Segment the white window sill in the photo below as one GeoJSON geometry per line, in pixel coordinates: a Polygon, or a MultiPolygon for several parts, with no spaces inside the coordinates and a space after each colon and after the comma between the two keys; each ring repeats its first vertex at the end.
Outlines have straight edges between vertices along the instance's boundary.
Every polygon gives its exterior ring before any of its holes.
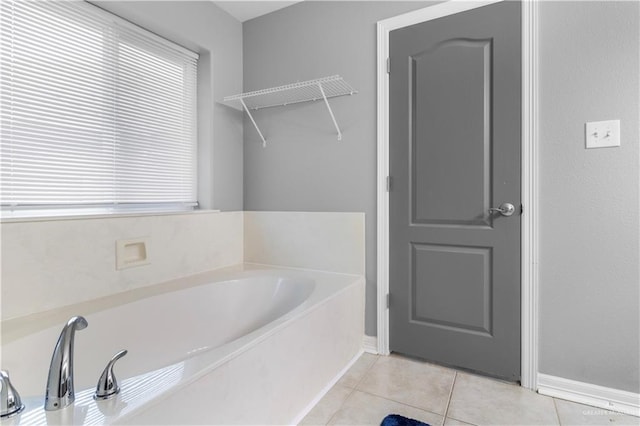
{"type": "Polygon", "coordinates": [[[90,214],[47,215],[39,216],[9,217],[0,217],[0,223],[42,222],[55,221],[84,220],[91,219],[124,218],[139,217],[162,216],[189,215],[217,213],[222,211],[218,210],[197,209],[195,210],[177,211],[121,212],[90,214]]]}

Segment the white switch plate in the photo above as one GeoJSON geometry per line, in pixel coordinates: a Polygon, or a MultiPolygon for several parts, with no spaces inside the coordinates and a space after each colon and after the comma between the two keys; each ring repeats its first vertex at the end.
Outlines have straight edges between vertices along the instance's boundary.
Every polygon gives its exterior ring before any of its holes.
{"type": "Polygon", "coordinates": [[[585,126],[585,132],[586,148],[599,148],[620,146],[620,120],[608,120],[610,121],[588,122],[585,126]]]}

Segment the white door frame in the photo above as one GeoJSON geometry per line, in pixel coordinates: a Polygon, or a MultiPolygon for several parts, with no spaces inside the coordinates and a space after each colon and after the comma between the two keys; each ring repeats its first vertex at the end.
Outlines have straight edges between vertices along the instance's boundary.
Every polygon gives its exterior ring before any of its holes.
{"type": "MultiPolygon", "coordinates": [[[[521,164],[522,182],[521,193],[523,208],[521,219],[521,282],[522,289],[521,316],[521,385],[532,390],[537,390],[538,356],[538,241],[537,185],[538,163],[537,127],[538,123],[538,55],[537,50],[538,0],[522,0],[522,137],[521,164]]],[[[377,347],[379,354],[389,354],[389,314],[387,303],[389,288],[389,194],[387,190],[387,177],[389,173],[389,76],[387,72],[387,59],[389,55],[389,33],[393,30],[499,2],[504,0],[451,0],[377,22],[377,151],[378,155],[377,180],[377,347]]]]}

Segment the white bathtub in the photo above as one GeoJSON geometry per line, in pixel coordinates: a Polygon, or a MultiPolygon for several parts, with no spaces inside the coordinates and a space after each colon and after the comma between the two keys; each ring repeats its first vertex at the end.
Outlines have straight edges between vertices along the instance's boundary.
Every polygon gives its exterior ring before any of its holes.
{"type": "Polygon", "coordinates": [[[27,405],[24,413],[1,424],[285,424],[297,421],[312,402],[360,352],[363,330],[364,279],[358,276],[310,271],[279,269],[245,265],[198,275],[46,313],[3,322],[2,368],[10,371],[11,380],[27,405]],[[43,397],[50,357],[63,324],[73,315],[84,315],[90,326],[76,333],[74,362],[76,401],[74,405],[55,412],[43,412],[43,397]],[[116,364],[115,372],[122,392],[113,400],[96,402],[91,398],[99,376],[110,357],[123,348],[129,353],[116,364]]]}

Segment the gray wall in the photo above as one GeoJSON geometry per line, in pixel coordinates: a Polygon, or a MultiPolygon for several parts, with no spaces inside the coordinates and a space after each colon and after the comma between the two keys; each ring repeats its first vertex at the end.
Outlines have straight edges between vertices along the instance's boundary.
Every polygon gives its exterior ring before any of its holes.
{"type": "MultiPolygon", "coordinates": [[[[209,2],[101,2],[100,6],[201,53],[203,69],[200,76],[201,198],[205,207],[229,210],[242,209],[251,210],[358,211],[366,212],[367,264],[367,334],[375,334],[376,261],[375,232],[376,121],[375,116],[375,21],[426,5],[414,2],[305,2],[247,22],[243,26],[209,2]],[[327,110],[319,103],[259,111],[255,116],[269,142],[264,150],[250,122],[244,118],[244,174],[241,113],[215,103],[225,95],[339,73],[360,92],[354,96],[330,100],[345,137],[338,143],[327,110]]],[[[541,2],[540,77],[541,81],[540,156],[540,372],[634,392],[640,392],[639,231],[640,153],[638,127],[640,5],[636,2],[541,2]],[[584,122],[621,118],[622,147],[595,150],[584,150],[584,122]]]]}
{"type": "MultiPolygon", "coordinates": [[[[639,6],[637,2],[541,2],[540,220],[540,369],[543,373],[634,392],[639,392],[639,281],[639,195],[638,98],[639,6]],[[622,122],[622,148],[584,150],[584,122],[621,118],[622,122]]],[[[426,5],[422,3],[305,2],[244,23],[244,90],[252,90],[339,73],[361,93],[330,101],[345,135],[342,142],[335,141],[332,124],[322,103],[317,103],[260,111],[255,116],[270,143],[264,150],[250,122],[245,117],[244,202],[246,210],[359,211],[366,212],[367,264],[366,334],[375,335],[376,282],[375,217],[376,148],[375,21],[426,5]]]]}
{"type": "Polygon", "coordinates": [[[640,311],[639,231],[640,227],[639,198],[639,102],[640,2],[541,2],[540,31],[541,90],[540,125],[540,372],[639,393],[640,311]],[[584,145],[584,122],[621,119],[621,147],[585,150],[584,145]]]}
{"type": "Polygon", "coordinates": [[[198,164],[199,182],[198,197],[201,207],[208,209],[243,210],[243,133],[241,112],[216,103],[225,96],[242,92],[242,24],[209,1],[111,1],[99,0],[92,3],[119,16],[186,47],[200,54],[198,78],[198,121],[199,153],[198,164]]]}
{"type": "Polygon", "coordinates": [[[244,210],[362,212],[366,213],[366,275],[367,281],[366,334],[376,335],[376,30],[375,23],[379,20],[425,6],[423,2],[318,2],[308,1],[244,23],[244,90],[249,91],[331,75],[339,74],[359,92],[355,95],[331,99],[330,103],[343,134],[343,141],[337,141],[333,124],[324,104],[319,102],[257,111],[255,118],[267,140],[267,147],[263,149],[258,135],[249,120],[245,118],[244,183],[244,210]]]}

